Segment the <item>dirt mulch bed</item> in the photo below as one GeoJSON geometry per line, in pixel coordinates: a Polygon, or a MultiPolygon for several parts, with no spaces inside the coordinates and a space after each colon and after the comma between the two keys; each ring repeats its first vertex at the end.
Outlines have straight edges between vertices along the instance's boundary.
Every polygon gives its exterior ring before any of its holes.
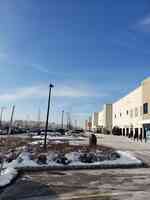
{"type": "Polygon", "coordinates": [[[0,152],[5,151],[14,150],[20,147],[26,146],[28,143],[34,141],[30,138],[25,138],[17,137],[9,136],[7,137],[1,137],[0,140],[0,152]]]}
{"type": "Polygon", "coordinates": [[[63,143],[65,144],[61,143],[63,144],[49,144],[48,143],[47,148],[48,149],[44,150],[42,145],[38,144],[33,145],[29,145],[29,147],[32,152],[41,153],[46,153],[52,151],[57,153],[58,152],[64,153],[64,154],[72,152],[80,152],[78,151],[85,153],[91,152],[95,151],[94,152],[98,150],[102,152],[109,152],[107,153],[112,152],[116,151],[113,148],[102,145],[91,146],[84,144],[86,145],[71,145],[68,143],[63,143]]]}

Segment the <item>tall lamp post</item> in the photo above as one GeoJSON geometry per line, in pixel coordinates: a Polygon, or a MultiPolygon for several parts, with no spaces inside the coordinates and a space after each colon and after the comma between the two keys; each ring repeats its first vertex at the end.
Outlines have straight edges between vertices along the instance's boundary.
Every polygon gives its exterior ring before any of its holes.
{"type": "Polygon", "coordinates": [[[14,113],[15,109],[15,105],[13,105],[12,110],[10,122],[8,131],[8,135],[10,135],[12,131],[12,126],[14,113]]]}
{"type": "Polygon", "coordinates": [[[63,130],[63,126],[64,114],[64,109],[62,112],[62,128],[63,130]]]}
{"type": "Polygon", "coordinates": [[[43,146],[46,151],[47,147],[47,132],[48,128],[49,114],[50,107],[51,95],[51,91],[54,86],[55,85],[50,84],[49,87],[49,94],[48,101],[47,114],[46,122],[45,129],[45,133],[44,142],[44,146],[43,146]]]}

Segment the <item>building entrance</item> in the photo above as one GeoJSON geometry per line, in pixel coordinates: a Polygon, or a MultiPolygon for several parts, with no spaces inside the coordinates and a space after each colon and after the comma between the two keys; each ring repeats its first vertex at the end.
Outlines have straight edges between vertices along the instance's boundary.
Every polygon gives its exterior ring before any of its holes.
{"type": "Polygon", "coordinates": [[[148,140],[146,139],[150,139],[150,124],[143,124],[144,134],[144,138],[146,142],[148,140]]]}

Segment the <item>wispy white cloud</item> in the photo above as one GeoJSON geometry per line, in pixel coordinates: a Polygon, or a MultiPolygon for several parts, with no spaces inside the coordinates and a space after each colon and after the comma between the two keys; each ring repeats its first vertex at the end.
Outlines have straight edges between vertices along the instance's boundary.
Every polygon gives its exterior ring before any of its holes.
{"type": "Polygon", "coordinates": [[[135,28],[140,30],[144,32],[149,32],[150,30],[150,14],[148,14],[148,15],[139,20],[135,25],[135,28]]]}
{"type": "Polygon", "coordinates": [[[82,86],[79,84],[80,85],[72,86],[58,86],[54,92],[54,95],[60,97],[58,96],[63,97],[93,97],[91,96],[95,97],[106,96],[108,95],[106,93],[102,93],[100,94],[97,90],[87,87],[82,86]]]}
{"type": "Polygon", "coordinates": [[[150,25],[150,15],[147,16],[141,20],[139,22],[140,25],[147,25],[145,26],[150,25]]]}
{"type": "Polygon", "coordinates": [[[7,54],[3,52],[0,52],[0,58],[6,58],[7,56],[7,54]]]}
{"type": "Polygon", "coordinates": [[[23,88],[15,89],[15,90],[9,93],[4,93],[0,95],[0,100],[3,101],[12,101],[20,99],[28,98],[34,96],[36,94],[37,94],[38,87],[25,87],[23,88]]]}
{"type": "Polygon", "coordinates": [[[42,66],[37,64],[33,64],[31,65],[32,67],[33,68],[38,71],[44,73],[49,73],[49,70],[44,66],[42,66]]]}
{"type": "Polygon", "coordinates": [[[57,76],[61,74],[61,75],[66,76],[70,76],[71,74],[71,73],[64,71],[60,71],[60,69],[58,74],[58,71],[56,69],[52,69],[51,67],[51,69],[43,65],[35,64],[29,64],[30,68],[31,67],[36,71],[44,74],[55,75],[57,76]]]}
{"type": "MultiPolygon", "coordinates": [[[[51,109],[50,121],[56,121],[54,122],[60,121],[60,113],[63,108],[66,112],[70,112],[73,122],[76,118],[78,121],[77,123],[83,126],[84,124],[84,120],[88,117],[90,113],[89,111],[94,109],[93,106],[95,105],[88,103],[92,101],[91,97],[93,97],[95,100],[98,96],[99,102],[101,98],[108,96],[108,94],[102,92],[98,92],[98,91],[95,87],[94,89],[87,85],[87,86],[78,83],[76,86],[76,84],[72,85],[59,85],[59,84],[53,89],[52,94],[55,97],[51,104],[53,105],[51,109]],[[64,97],[62,102],[62,97],[64,97]]],[[[6,92],[0,94],[0,103],[6,105],[14,103],[16,105],[23,101],[28,103],[28,100],[33,100],[39,102],[40,98],[44,98],[47,102],[48,92],[49,89],[48,86],[44,84],[42,84],[38,86],[32,86],[20,88],[12,89],[7,94],[6,92]]],[[[19,107],[18,105],[15,114],[15,118],[18,119],[26,119],[26,115],[30,115],[30,119],[35,120],[37,120],[37,109],[35,105],[31,103],[31,105],[27,106],[27,105],[19,107]]],[[[44,110],[42,116],[42,120],[45,120],[45,114],[44,105],[45,104],[41,105],[43,110],[44,110]]],[[[9,114],[5,117],[9,120],[10,116],[10,112],[7,113],[9,114]]]]}
{"type": "MultiPolygon", "coordinates": [[[[19,88],[9,93],[4,93],[0,95],[0,101],[14,101],[19,100],[32,98],[36,98],[47,97],[48,95],[48,87],[45,86],[45,85],[41,85],[39,86],[35,86],[19,88]]],[[[76,98],[85,97],[103,97],[108,95],[105,93],[99,93],[98,91],[83,87],[68,86],[64,85],[65,86],[58,85],[55,90],[55,87],[53,91],[53,96],[58,97],[76,98]]]]}

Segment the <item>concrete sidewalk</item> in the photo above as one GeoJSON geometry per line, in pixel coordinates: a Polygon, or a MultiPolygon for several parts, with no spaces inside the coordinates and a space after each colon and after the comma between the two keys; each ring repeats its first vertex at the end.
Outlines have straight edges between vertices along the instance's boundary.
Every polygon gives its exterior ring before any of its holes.
{"type": "Polygon", "coordinates": [[[109,146],[110,146],[117,149],[124,150],[137,151],[135,150],[147,151],[149,150],[150,152],[150,140],[148,140],[146,144],[143,139],[143,142],[137,141],[139,142],[135,141],[134,140],[124,136],[105,135],[101,134],[96,134],[96,135],[98,139],[98,144],[103,144],[109,146]]]}
{"type": "Polygon", "coordinates": [[[96,134],[96,135],[98,139],[98,144],[102,144],[117,149],[125,151],[127,151],[133,154],[138,158],[142,160],[149,166],[150,166],[150,140],[148,140],[146,144],[143,139],[143,142],[138,141],[138,142],[128,138],[124,136],[105,135],[101,134],[96,134]]]}

